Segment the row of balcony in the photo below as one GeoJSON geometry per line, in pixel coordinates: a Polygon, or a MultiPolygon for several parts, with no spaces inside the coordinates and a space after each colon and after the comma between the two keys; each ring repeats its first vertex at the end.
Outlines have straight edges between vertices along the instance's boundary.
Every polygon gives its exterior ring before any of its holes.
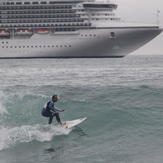
{"type": "MultiPolygon", "coordinates": [[[[44,10],[40,9],[42,10],[22,10],[24,11],[20,10],[8,10],[4,11],[0,10],[0,13],[3,14],[14,14],[12,13],[21,14],[29,14],[33,13],[37,14],[44,13],[76,13],[76,10],[54,10],[50,9],[48,10],[44,10]]],[[[81,11],[83,10],[79,10],[77,11],[81,11]]]]}
{"type": "Polygon", "coordinates": [[[70,24],[49,24],[51,23],[47,24],[43,23],[45,24],[2,24],[4,25],[0,24],[0,28],[4,28],[2,29],[7,28],[41,28],[39,27],[44,28],[50,27],[57,28],[65,28],[69,27],[70,29],[70,27],[75,28],[86,27],[91,26],[91,23],[79,24],[72,24],[74,23],[70,24]]]}
{"type": "Polygon", "coordinates": [[[62,20],[65,19],[76,19],[81,20],[82,18],[81,19],[79,15],[56,15],[58,16],[54,15],[24,15],[26,16],[22,15],[16,16],[15,15],[11,16],[1,16],[0,14],[0,19],[7,19],[5,20],[12,19],[34,19],[47,18],[62,19],[62,20]]]}
{"type": "Polygon", "coordinates": [[[73,7],[71,6],[37,6],[27,7],[23,6],[19,7],[4,7],[0,6],[0,10],[20,10],[29,9],[27,10],[34,9],[70,9],[73,7]]]}
{"type": "Polygon", "coordinates": [[[57,22],[55,23],[59,22],[63,23],[67,23],[71,22],[69,23],[74,22],[84,22],[84,20],[66,20],[68,19],[64,20],[60,20],[48,19],[42,19],[38,20],[40,19],[35,20],[31,19],[33,20],[28,19],[24,20],[25,19],[20,20],[20,19],[15,20],[17,19],[13,20],[4,20],[0,19],[0,23],[37,23],[42,22],[40,23],[45,22],[57,22]]]}
{"type": "Polygon", "coordinates": [[[84,1],[49,1],[51,2],[41,1],[40,2],[38,1],[39,2],[35,1],[33,2],[3,2],[2,4],[2,1],[0,5],[35,5],[42,4],[40,5],[49,4],[51,5],[52,4],[70,4],[81,3],[84,1]]]}

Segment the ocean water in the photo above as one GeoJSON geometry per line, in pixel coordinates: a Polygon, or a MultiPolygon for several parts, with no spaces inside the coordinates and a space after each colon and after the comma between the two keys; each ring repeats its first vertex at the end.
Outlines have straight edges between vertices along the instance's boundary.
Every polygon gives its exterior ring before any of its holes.
{"type": "Polygon", "coordinates": [[[0,60],[0,163],[84,163],[97,163],[101,162],[112,163],[163,163],[163,56],[151,55],[153,56],[135,56],[130,55],[124,58],[92,59],[18,59],[0,60]],[[51,99],[52,94],[59,94],[60,100],[56,103],[56,107],[67,110],[59,114],[63,121],[77,119],[83,117],[88,117],[85,121],[72,129],[64,129],[55,127],[57,121],[53,119],[53,125],[48,125],[48,119],[41,116],[41,110],[44,103],[51,99]]]}

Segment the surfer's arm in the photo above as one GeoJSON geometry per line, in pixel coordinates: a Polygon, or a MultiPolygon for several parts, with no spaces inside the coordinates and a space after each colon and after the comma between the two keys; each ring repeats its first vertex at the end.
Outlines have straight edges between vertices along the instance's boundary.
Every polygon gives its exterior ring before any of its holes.
{"type": "Polygon", "coordinates": [[[62,109],[64,110],[58,109],[58,108],[54,106],[54,110],[58,112],[62,112],[66,110],[62,109]]]}
{"type": "Polygon", "coordinates": [[[62,112],[66,110],[64,110],[58,109],[58,108],[53,105],[55,104],[51,102],[49,105],[50,111],[50,112],[55,113],[62,112]]]}
{"type": "Polygon", "coordinates": [[[54,104],[53,102],[50,102],[49,106],[50,112],[55,113],[56,112],[54,106],[53,108],[54,104]]]}
{"type": "Polygon", "coordinates": [[[59,108],[55,107],[53,102],[51,101],[49,105],[50,112],[55,113],[62,112],[66,110],[57,109],[59,108]]]}

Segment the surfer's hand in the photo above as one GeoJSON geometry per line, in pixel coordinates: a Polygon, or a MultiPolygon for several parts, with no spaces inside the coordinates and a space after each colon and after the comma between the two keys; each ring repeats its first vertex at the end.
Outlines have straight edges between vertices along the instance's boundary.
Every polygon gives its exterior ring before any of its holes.
{"type": "Polygon", "coordinates": [[[64,110],[64,109],[60,111],[62,112],[66,110],[64,110]]]}

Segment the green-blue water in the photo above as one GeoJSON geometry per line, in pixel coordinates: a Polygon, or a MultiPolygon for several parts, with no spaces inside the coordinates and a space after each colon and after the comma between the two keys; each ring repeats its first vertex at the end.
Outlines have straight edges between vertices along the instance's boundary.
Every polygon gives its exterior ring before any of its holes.
{"type": "Polygon", "coordinates": [[[163,157],[162,153],[163,149],[163,91],[163,56],[156,56],[129,56],[119,59],[38,59],[0,60],[0,163],[58,163],[93,163],[97,162],[116,163],[163,163],[163,157]],[[54,118],[52,126],[47,125],[48,119],[41,116],[41,110],[44,103],[51,99],[52,94],[58,94],[61,98],[55,105],[60,109],[66,109],[66,111],[60,114],[62,121],[77,119],[83,117],[88,117],[84,122],[70,130],[57,128],[53,125],[57,124],[54,118]]]}

